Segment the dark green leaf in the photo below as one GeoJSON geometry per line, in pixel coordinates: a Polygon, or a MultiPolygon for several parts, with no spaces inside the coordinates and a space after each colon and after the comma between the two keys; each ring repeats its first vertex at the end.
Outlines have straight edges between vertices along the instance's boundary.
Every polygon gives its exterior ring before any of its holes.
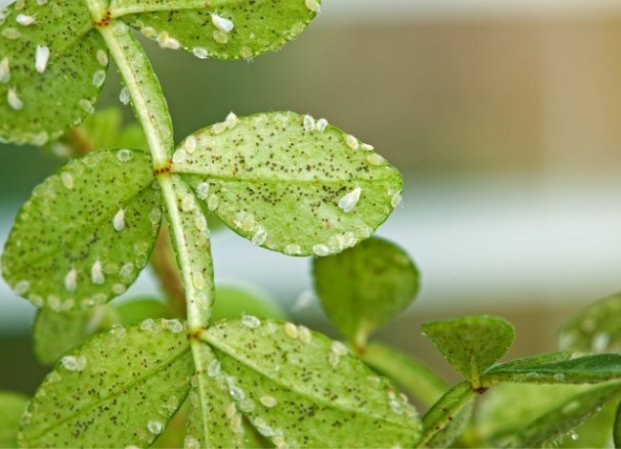
{"type": "Polygon", "coordinates": [[[378,343],[371,343],[362,354],[362,360],[377,371],[393,380],[404,387],[412,394],[421,400],[427,405],[431,405],[441,398],[448,389],[448,384],[421,362],[408,355],[389,346],[378,343]]]}
{"type": "Polygon", "coordinates": [[[349,355],[345,346],[301,326],[269,320],[246,319],[219,322],[200,335],[214,350],[221,364],[220,374],[227,384],[237,409],[243,412],[261,434],[271,439],[276,446],[303,447],[412,447],[420,439],[420,424],[414,409],[389,381],[377,377],[360,361],[349,355]]]}
{"type": "Polygon", "coordinates": [[[56,0],[46,3],[31,1],[15,1],[0,17],[0,139],[21,143],[29,143],[40,145],[57,138],[69,128],[81,122],[84,117],[91,113],[107,74],[108,58],[107,51],[99,33],[92,26],[90,14],[84,3],[71,0],[56,0]]]}
{"type": "Polygon", "coordinates": [[[149,156],[145,152],[126,150],[100,151],[72,161],[38,187],[20,212],[6,245],[2,258],[3,274],[16,293],[29,299],[38,307],[49,307],[59,312],[99,305],[124,292],[147,263],[158,233],[161,219],[161,202],[159,189],[154,188],[149,156]]]}
{"type": "Polygon", "coordinates": [[[316,15],[320,7],[321,0],[281,0],[277,2],[246,0],[217,0],[213,2],[206,2],[198,0],[171,0],[164,3],[150,0],[112,0],[110,6],[113,17],[121,17],[148,37],[157,41],[162,47],[174,49],[182,48],[202,59],[209,57],[224,59],[251,58],[265,52],[276,50],[299,35],[316,15]]]}
{"type": "Polygon", "coordinates": [[[354,346],[362,350],[365,346],[369,335],[406,308],[415,297],[419,286],[419,275],[416,267],[406,252],[391,242],[377,238],[371,238],[334,256],[314,259],[313,268],[315,287],[323,307],[330,319],[354,346]]]}
{"type": "Polygon", "coordinates": [[[278,305],[277,300],[265,292],[253,286],[241,283],[236,284],[222,285],[217,285],[216,290],[216,299],[212,316],[213,321],[230,318],[240,318],[244,315],[251,315],[261,318],[284,319],[287,317],[278,305]]]}
{"type": "Polygon", "coordinates": [[[469,407],[474,397],[474,392],[471,386],[466,382],[462,382],[452,388],[447,392],[442,397],[423,417],[423,437],[422,442],[425,446],[431,441],[435,439],[437,434],[442,434],[445,429],[450,426],[455,419],[464,408],[469,407]]]}
{"type": "Polygon", "coordinates": [[[231,228],[257,245],[291,255],[327,255],[337,253],[367,238],[390,214],[399,201],[402,181],[398,171],[377,154],[363,149],[358,140],[331,126],[317,128],[313,119],[292,113],[272,113],[240,118],[229,116],[226,121],[197,132],[185,140],[174,156],[172,171],[182,174],[208,206],[231,228]]]}
{"type": "Polygon", "coordinates": [[[25,396],[17,393],[5,391],[0,391],[0,448],[13,448],[17,447],[17,438],[20,419],[26,407],[28,400],[25,396]]]}
{"type": "Polygon", "coordinates": [[[504,370],[521,369],[526,369],[550,363],[567,360],[572,357],[572,353],[560,351],[562,352],[547,353],[518,359],[495,365],[492,370],[500,369],[504,370]]]}
{"type": "Polygon", "coordinates": [[[491,385],[495,383],[503,382],[548,383],[571,384],[596,383],[604,382],[621,378],[621,354],[596,354],[567,360],[524,367],[506,368],[502,365],[492,368],[487,372],[482,380],[485,385],[491,385]]]}
{"type": "Polygon", "coordinates": [[[560,343],[561,349],[566,350],[585,352],[616,352],[621,351],[621,324],[618,318],[621,313],[621,293],[599,301],[585,309],[565,325],[560,332],[560,343]]]}
{"type": "Polygon", "coordinates": [[[72,354],[64,357],[39,387],[22,420],[19,444],[24,447],[104,447],[149,446],[162,431],[184,399],[190,387],[190,380],[194,369],[184,326],[176,320],[146,320],[138,326],[127,328],[118,326],[105,333],[97,334],[72,354]]]}
{"type": "Polygon", "coordinates": [[[426,323],[422,325],[423,334],[431,340],[451,365],[474,385],[479,387],[479,379],[482,373],[504,354],[512,344],[514,337],[514,329],[509,323],[500,318],[488,316],[471,316],[459,318],[435,321],[426,323]]]}

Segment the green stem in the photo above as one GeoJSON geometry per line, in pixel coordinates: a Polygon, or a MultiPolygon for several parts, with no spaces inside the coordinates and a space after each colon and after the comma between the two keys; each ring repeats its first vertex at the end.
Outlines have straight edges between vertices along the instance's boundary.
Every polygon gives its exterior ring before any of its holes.
{"type": "MultiPolygon", "coordinates": [[[[167,212],[168,223],[174,244],[186,294],[188,328],[190,333],[194,333],[207,325],[213,297],[213,274],[209,244],[200,248],[192,237],[192,233],[188,228],[181,205],[188,192],[183,191],[187,186],[175,175],[168,173],[174,148],[172,123],[165,98],[158,80],[141,45],[134,37],[129,27],[121,21],[113,21],[106,27],[98,28],[106,43],[132,101],[134,111],[146,135],[151,153],[154,171],[161,189],[167,212]],[[197,287],[195,279],[199,273],[202,277],[204,285],[197,287]],[[197,253],[200,249],[201,264],[197,267],[195,263],[198,259],[197,253]]],[[[102,12],[99,0],[85,0],[95,21],[101,17],[102,12]]]]}
{"type": "Polygon", "coordinates": [[[434,405],[423,417],[423,430],[422,441],[420,446],[424,446],[428,443],[439,433],[449,426],[458,414],[469,402],[475,396],[473,390],[468,382],[462,382],[452,388],[438,401],[434,405]]]}

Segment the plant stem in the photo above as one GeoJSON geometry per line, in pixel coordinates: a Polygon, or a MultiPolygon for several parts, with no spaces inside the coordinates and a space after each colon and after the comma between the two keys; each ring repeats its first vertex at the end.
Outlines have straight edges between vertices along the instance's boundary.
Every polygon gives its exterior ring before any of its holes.
{"type": "Polygon", "coordinates": [[[174,251],[171,240],[168,225],[164,224],[161,229],[157,240],[156,245],[151,257],[151,266],[155,274],[159,281],[161,289],[167,297],[168,301],[177,314],[183,316],[186,308],[185,293],[183,287],[183,281],[180,273],[177,267],[174,251]]]}
{"type": "MultiPolygon", "coordinates": [[[[213,297],[213,271],[211,267],[210,247],[202,248],[203,262],[199,268],[194,266],[197,244],[189,239],[190,232],[185,228],[180,207],[181,199],[179,188],[182,180],[175,178],[168,172],[174,147],[171,117],[160,84],[142,47],[125,23],[115,20],[107,26],[98,29],[106,43],[132,101],[133,108],[147,138],[152,157],[153,167],[162,192],[172,239],[174,244],[186,294],[188,330],[191,335],[207,325],[213,297]],[[192,278],[199,272],[204,276],[205,287],[197,288],[192,278]],[[206,291],[205,297],[199,295],[200,291],[206,291]]],[[[98,0],[85,0],[95,21],[99,20],[102,13],[98,0]]]]}

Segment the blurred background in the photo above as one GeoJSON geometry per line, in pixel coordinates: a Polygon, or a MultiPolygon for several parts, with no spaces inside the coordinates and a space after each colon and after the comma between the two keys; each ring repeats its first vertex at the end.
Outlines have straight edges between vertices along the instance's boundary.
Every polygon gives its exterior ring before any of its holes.
{"type": "MultiPolygon", "coordinates": [[[[421,294],[410,309],[376,336],[428,361],[454,379],[454,374],[420,335],[420,324],[429,319],[467,314],[496,314],[512,320],[518,333],[511,357],[555,349],[555,331],[564,320],[594,300],[621,289],[621,2],[614,0],[325,0],[321,15],[300,38],[277,53],[263,56],[252,62],[201,61],[181,51],[161,50],[153,43],[146,44],[169,102],[178,141],[195,130],[222,119],[231,109],[239,115],[283,109],[320,116],[372,144],[403,172],[406,183],[403,205],[377,233],[406,248],[418,263],[423,276],[421,294]]],[[[257,248],[229,232],[218,233],[213,241],[217,281],[242,279],[270,292],[295,319],[332,333],[315,301],[303,312],[293,307],[301,293],[310,289],[309,260],[289,258],[257,248]]],[[[0,279],[0,388],[32,392],[45,370],[34,362],[29,335],[35,308],[12,293],[0,279]]],[[[60,161],[34,148],[0,145],[0,245],[5,241],[19,206],[27,199],[33,187],[60,166],[60,161]]],[[[111,76],[98,106],[118,104],[119,83],[111,76]]],[[[158,292],[151,275],[146,271],[127,295],[158,292]]]]}

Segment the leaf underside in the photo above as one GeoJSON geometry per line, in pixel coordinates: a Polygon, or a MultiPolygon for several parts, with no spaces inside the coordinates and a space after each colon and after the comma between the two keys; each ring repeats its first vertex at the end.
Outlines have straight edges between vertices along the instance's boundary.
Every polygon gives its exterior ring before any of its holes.
{"type": "Polygon", "coordinates": [[[334,256],[315,259],[313,265],[315,288],[321,301],[322,306],[331,320],[350,341],[364,345],[369,334],[406,308],[416,295],[419,283],[418,271],[406,252],[392,243],[378,238],[371,238],[334,256]]]}
{"type": "Polygon", "coordinates": [[[178,321],[151,320],[130,328],[116,327],[105,333],[96,335],[71,355],[65,356],[39,387],[22,420],[19,443],[24,447],[126,447],[130,445],[141,447],[150,445],[182,403],[190,387],[190,380],[194,369],[184,328],[178,321]]]}
{"type": "Polygon", "coordinates": [[[208,2],[195,0],[175,0],[164,3],[151,0],[111,0],[110,9],[113,15],[126,14],[123,18],[127,23],[139,30],[146,36],[159,42],[161,46],[175,49],[179,47],[191,52],[201,58],[211,57],[221,59],[248,59],[268,51],[277,50],[296,37],[303,31],[316,14],[307,7],[305,0],[281,0],[276,2],[269,0],[213,0],[208,2]],[[211,15],[215,14],[232,22],[234,27],[231,31],[227,32],[217,27],[211,15]]]}
{"type": "Polygon", "coordinates": [[[451,365],[466,378],[473,382],[478,383],[479,376],[506,352],[513,342],[514,334],[513,327],[503,319],[489,316],[471,316],[459,318],[435,321],[426,323],[422,326],[423,334],[431,340],[451,365]]]}
{"type": "Polygon", "coordinates": [[[26,5],[17,11],[16,2],[6,8],[7,14],[0,21],[0,139],[20,143],[43,145],[49,140],[56,139],[69,128],[78,124],[92,111],[106,77],[108,62],[107,50],[99,33],[92,27],[90,14],[84,3],[73,0],[56,0],[42,5],[34,1],[22,2],[26,5]],[[44,59],[42,49],[39,59],[39,71],[35,66],[37,47],[46,47],[49,51],[49,57],[44,59]],[[21,24],[17,21],[19,14],[21,24]]]}
{"type": "Polygon", "coordinates": [[[377,377],[362,362],[333,347],[345,348],[314,332],[292,331],[293,325],[271,320],[248,323],[243,320],[218,322],[201,336],[213,349],[222,367],[215,377],[226,382],[237,409],[245,415],[259,432],[278,446],[299,447],[392,447],[396,445],[407,447],[416,444],[420,436],[420,423],[414,410],[388,380],[377,377]]]}
{"type": "Polygon", "coordinates": [[[262,247],[294,256],[325,255],[337,253],[369,237],[373,232],[391,213],[402,188],[401,176],[397,170],[372,151],[351,148],[346,144],[347,134],[328,125],[323,132],[317,130],[305,131],[303,117],[293,113],[268,113],[242,118],[230,126],[221,123],[197,132],[182,143],[173,159],[172,172],[181,173],[197,194],[231,229],[262,247]],[[352,209],[346,212],[339,206],[339,201],[357,188],[361,189],[360,196],[352,209]]]}
{"type": "Polygon", "coordinates": [[[20,211],[5,247],[2,260],[4,278],[18,294],[27,298],[38,307],[48,307],[58,311],[65,311],[102,304],[125,291],[134,281],[141,270],[147,263],[158,233],[161,220],[161,201],[159,189],[154,188],[149,156],[144,152],[130,150],[108,151],[102,150],[72,161],[36,188],[31,197],[20,211]]]}

